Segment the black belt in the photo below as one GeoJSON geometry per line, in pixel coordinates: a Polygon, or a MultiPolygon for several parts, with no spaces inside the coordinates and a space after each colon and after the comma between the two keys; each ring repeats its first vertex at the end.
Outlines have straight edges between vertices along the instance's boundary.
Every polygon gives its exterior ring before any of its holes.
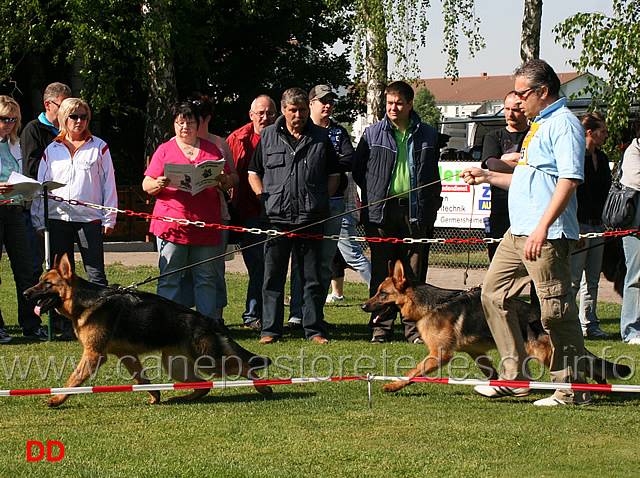
{"type": "Polygon", "coordinates": [[[400,207],[408,207],[409,205],[409,198],[405,198],[400,197],[396,198],[388,199],[390,200],[388,201],[399,206],[400,207]]]}

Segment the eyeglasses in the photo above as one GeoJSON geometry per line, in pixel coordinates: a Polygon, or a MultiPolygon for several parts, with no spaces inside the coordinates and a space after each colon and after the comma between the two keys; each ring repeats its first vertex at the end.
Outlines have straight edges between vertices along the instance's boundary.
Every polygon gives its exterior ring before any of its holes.
{"type": "Polygon", "coordinates": [[[525,100],[529,97],[530,93],[531,92],[538,89],[540,87],[531,87],[521,91],[514,91],[514,94],[520,98],[520,99],[525,100]]]}
{"type": "Polygon", "coordinates": [[[184,121],[180,122],[176,121],[174,122],[178,127],[183,128],[181,127],[191,128],[195,127],[196,123],[196,121],[184,121]]]}
{"type": "Polygon", "coordinates": [[[325,96],[327,97],[319,98],[313,98],[318,101],[319,101],[324,105],[333,105],[335,104],[335,100],[331,97],[329,96],[325,96]]]}
{"type": "Polygon", "coordinates": [[[87,119],[88,118],[88,114],[70,114],[68,118],[74,121],[81,120],[83,121],[87,119]]]}
{"type": "Polygon", "coordinates": [[[51,100],[49,100],[49,103],[51,103],[58,107],[59,109],[60,107],[60,105],[55,102],[51,100]]]}
{"type": "Polygon", "coordinates": [[[268,118],[272,118],[276,116],[275,112],[271,111],[263,111],[259,112],[255,111],[252,110],[252,113],[260,117],[265,116],[268,118]]]}
{"type": "Polygon", "coordinates": [[[17,117],[6,117],[0,116],[0,122],[9,124],[10,123],[15,123],[19,120],[18,119],[17,117]]]}

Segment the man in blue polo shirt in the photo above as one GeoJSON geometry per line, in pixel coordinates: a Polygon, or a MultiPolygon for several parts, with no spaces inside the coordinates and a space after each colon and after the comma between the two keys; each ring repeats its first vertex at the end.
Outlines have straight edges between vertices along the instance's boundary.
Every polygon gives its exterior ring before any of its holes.
{"type": "MultiPolygon", "coordinates": [[[[466,169],[462,175],[468,184],[488,183],[509,190],[509,212],[511,224],[499,246],[485,278],[482,293],[482,305],[501,357],[501,376],[507,380],[531,380],[527,365],[527,354],[517,316],[510,305],[529,281],[534,282],[540,301],[542,323],[552,342],[550,371],[551,381],[558,382],[585,383],[584,362],[584,344],[571,284],[570,254],[579,236],[575,190],[583,180],[585,137],[581,123],[566,106],[566,99],[559,97],[560,81],[552,68],[543,60],[530,60],[515,70],[515,91],[525,115],[534,120],[523,143],[520,160],[512,175],[475,168],[466,169]]],[[[569,404],[586,405],[591,403],[589,392],[558,389],[553,396],[533,402],[541,407],[569,404]]],[[[531,390],[524,388],[477,386],[476,392],[490,398],[505,396],[527,396],[531,390]]]]}

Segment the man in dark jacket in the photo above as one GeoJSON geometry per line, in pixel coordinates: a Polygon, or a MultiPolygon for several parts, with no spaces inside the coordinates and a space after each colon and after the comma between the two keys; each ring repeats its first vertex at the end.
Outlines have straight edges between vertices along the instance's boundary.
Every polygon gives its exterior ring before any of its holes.
{"type": "MultiPolygon", "coordinates": [[[[255,195],[249,184],[248,171],[249,164],[256,146],[260,138],[260,134],[264,128],[274,123],[277,115],[275,102],[268,95],[261,95],[253,100],[249,114],[251,122],[231,133],[227,139],[228,143],[233,155],[235,164],[239,177],[239,185],[233,188],[232,203],[239,215],[245,228],[258,228],[262,225],[260,219],[261,209],[260,201],[255,195]]],[[[249,280],[246,299],[246,308],[242,315],[245,328],[260,330],[262,315],[262,291],[264,271],[264,264],[263,245],[251,246],[266,239],[263,235],[244,232],[241,245],[244,262],[248,270],[249,280]]]]}
{"type": "MultiPolygon", "coordinates": [[[[329,199],[339,186],[340,176],[338,159],[326,129],[313,124],[309,119],[309,101],[307,93],[299,88],[291,88],[283,93],[281,104],[282,116],[271,126],[266,127],[262,132],[249,167],[249,184],[262,201],[262,217],[266,228],[282,232],[313,224],[327,218],[329,214],[329,199]]],[[[273,238],[265,244],[265,269],[263,293],[262,343],[272,343],[281,338],[283,330],[284,310],[284,289],[291,250],[297,256],[303,290],[302,323],[306,338],[317,343],[328,343],[327,335],[323,325],[323,308],[327,290],[322,290],[320,253],[322,241],[297,236],[289,237],[282,235],[273,238]]],[[[322,224],[304,228],[304,233],[315,234],[322,233],[322,224]]]]}
{"type": "MultiPolygon", "coordinates": [[[[423,238],[429,236],[442,201],[440,196],[441,188],[438,166],[437,131],[432,127],[421,122],[420,118],[413,110],[413,88],[405,82],[395,81],[385,88],[387,114],[384,119],[366,129],[358,145],[353,165],[353,178],[362,190],[362,216],[367,237],[396,238],[423,238]]],[[[415,279],[424,279],[426,275],[428,249],[424,243],[398,244],[387,242],[370,242],[372,273],[369,295],[374,296],[378,287],[388,274],[388,261],[402,260],[406,270],[412,272],[415,279]]],[[[372,343],[391,342],[396,311],[382,315],[371,317],[372,343]]],[[[406,340],[413,343],[422,343],[415,322],[403,320],[406,340]]]]}
{"type": "MultiPolygon", "coordinates": [[[[21,133],[21,144],[23,163],[23,175],[37,180],[38,168],[45,149],[59,133],[57,116],[60,104],[72,94],[70,87],[62,83],[56,82],[48,85],[45,89],[43,97],[45,111],[25,126],[21,133]]],[[[32,253],[34,277],[37,283],[42,272],[42,266],[44,259],[44,240],[34,229],[31,220],[30,209],[26,206],[25,215],[32,253]]]]}

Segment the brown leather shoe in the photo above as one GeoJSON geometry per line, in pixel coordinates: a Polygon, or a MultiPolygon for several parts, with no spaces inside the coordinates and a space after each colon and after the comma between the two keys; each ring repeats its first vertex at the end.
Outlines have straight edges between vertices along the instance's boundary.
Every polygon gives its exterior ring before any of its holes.
{"type": "Polygon", "coordinates": [[[312,338],[311,341],[318,344],[328,344],[329,342],[330,341],[326,338],[321,336],[316,336],[312,338]]]}
{"type": "Polygon", "coordinates": [[[263,336],[259,341],[260,344],[269,344],[277,342],[278,339],[276,337],[270,336],[263,336]]]}

